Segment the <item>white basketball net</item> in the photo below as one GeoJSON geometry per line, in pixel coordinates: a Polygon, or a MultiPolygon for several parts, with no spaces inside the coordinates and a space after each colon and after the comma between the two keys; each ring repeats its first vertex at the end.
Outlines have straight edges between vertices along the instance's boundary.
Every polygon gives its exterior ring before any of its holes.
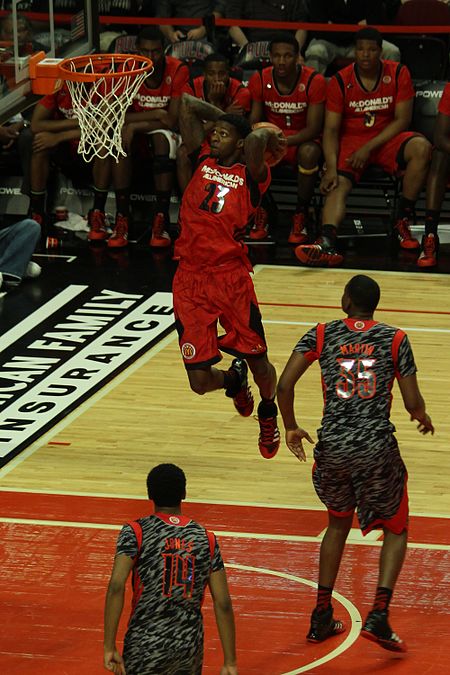
{"type": "MultiPolygon", "coordinates": [[[[86,162],[90,162],[96,157],[104,158],[111,155],[117,162],[121,156],[126,156],[122,143],[122,130],[125,119],[125,115],[143,81],[151,74],[152,70],[148,70],[137,74],[128,72],[143,67],[143,63],[136,60],[132,57],[115,63],[113,56],[110,63],[103,72],[115,72],[116,76],[112,78],[104,77],[100,74],[97,80],[86,82],[74,81],[66,79],[67,86],[71,95],[74,113],[78,120],[81,133],[78,150],[86,162]]],[[[92,73],[99,72],[91,59],[79,72],[92,73]]],[[[76,70],[76,63],[70,62],[69,66],[74,73],[76,70]]]]}

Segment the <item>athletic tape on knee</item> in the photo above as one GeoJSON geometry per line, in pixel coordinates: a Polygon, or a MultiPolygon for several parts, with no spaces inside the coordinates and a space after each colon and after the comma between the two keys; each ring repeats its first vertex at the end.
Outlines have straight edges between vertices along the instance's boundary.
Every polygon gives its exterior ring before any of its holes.
{"type": "Polygon", "coordinates": [[[300,165],[298,165],[298,170],[300,174],[305,175],[311,175],[318,172],[320,167],[317,164],[314,168],[308,169],[300,165]]]}
{"type": "Polygon", "coordinates": [[[169,153],[168,155],[170,159],[175,160],[178,147],[181,145],[181,135],[169,130],[165,129],[160,129],[158,130],[154,130],[150,132],[147,132],[148,137],[156,134],[160,134],[164,136],[168,142],[169,146],[169,153]]]}

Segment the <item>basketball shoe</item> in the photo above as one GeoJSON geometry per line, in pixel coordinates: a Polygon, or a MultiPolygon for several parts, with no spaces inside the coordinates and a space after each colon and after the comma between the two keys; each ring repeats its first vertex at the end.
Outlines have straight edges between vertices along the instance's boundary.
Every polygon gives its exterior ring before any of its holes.
{"type": "Polygon", "coordinates": [[[372,610],[368,615],[361,631],[361,636],[380,645],[384,649],[397,652],[407,652],[407,646],[391,628],[388,621],[388,610],[372,610]]]}
{"type": "Polygon", "coordinates": [[[332,267],[340,265],[343,261],[343,256],[337,252],[331,243],[323,238],[318,238],[314,244],[299,245],[295,248],[294,252],[299,261],[308,266],[319,266],[332,267]]]}
{"type": "Polygon", "coordinates": [[[268,214],[267,210],[261,207],[258,207],[255,213],[254,218],[254,223],[250,231],[249,235],[250,239],[260,241],[264,240],[268,238],[268,214]]]}
{"type": "Polygon", "coordinates": [[[258,421],[260,426],[259,443],[259,449],[262,456],[266,459],[271,459],[277,454],[280,444],[280,434],[277,423],[277,416],[278,410],[275,402],[267,403],[260,401],[258,408],[258,421]]]}
{"type": "Polygon", "coordinates": [[[411,250],[418,249],[420,246],[419,241],[412,236],[410,229],[409,220],[406,216],[398,219],[394,226],[394,233],[395,233],[400,245],[400,247],[406,250],[411,250]]]}
{"type": "Polygon", "coordinates": [[[345,627],[342,621],[333,618],[333,609],[331,604],[328,609],[322,612],[318,612],[316,608],[313,611],[311,617],[310,629],[307,635],[307,640],[310,642],[320,643],[330,637],[343,633],[345,631],[345,627]]]}
{"type": "Polygon", "coordinates": [[[228,387],[225,391],[226,396],[232,398],[235,408],[240,415],[246,417],[250,416],[252,414],[254,406],[254,401],[248,381],[248,367],[245,360],[235,358],[232,362],[230,369],[234,371],[237,375],[238,383],[235,387],[228,387]]]}
{"type": "Polygon", "coordinates": [[[91,209],[88,213],[88,221],[89,231],[87,237],[88,241],[95,242],[102,241],[108,238],[108,232],[107,234],[106,224],[105,213],[97,209],[91,209]]]}
{"type": "Polygon", "coordinates": [[[129,226],[128,218],[117,212],[116,216],[114,229],[112,234],[107,242],[107,246],[111,248],[122,248],[128,246],[128,224],[129,226]]]}
{"type": "Polygon", "coordinates": [[[417,263],[418,267],[427,268],[436,266],[437,262],[437,257],[439,246],[439,239],[437,235],[431,233],[423,236],[421,246],[421,251],[417,263]]]}
{"type": "Polygon", "coordinates": [[[171,246],[171,241],[170,237],[168,233],[165,229],[165,217],[163,213],[156,213],[153,219],[152,228],[152,233],[150,241],[150,246],[153,247],[163,248],[171,246]]]}
{"type": "Polygon", "coordinates": [[[288,238],[288,242],[294,244],[298,245],[303,244],[308,241],[308,236],[306,228],[306,218],[304,213],[300,212],[295,213],[292,219],[292,228],[288,238]]]}

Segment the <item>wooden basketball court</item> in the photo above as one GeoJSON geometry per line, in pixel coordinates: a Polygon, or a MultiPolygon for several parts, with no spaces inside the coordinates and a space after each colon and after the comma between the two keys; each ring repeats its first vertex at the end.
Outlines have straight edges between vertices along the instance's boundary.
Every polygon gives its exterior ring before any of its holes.
{"type": "MultiPolygon", "coordinates": [[[[411,547],[392,606],[395,627],[411,648],[402,661],[358,638],[361,616],[371,607],[380,541],[377,531],[364,540],[354,529],[336,588],[335,612],[347,622],[348,632],[317,647],[306,644],[305,637],[314,594],[320,537],[326,525],[326,516],[311,485],[311,451],[307,465],[299,463],[283,445],[273,461],[262,460],[257,449],[258,421],[239,417],[221,391],[199,398],[190,391],[173,331],[5,466],[0,473],[1,531],[5,546],[1,559],[4,579],[1,592],[3,615],[11,618],[9,634],[0,646],[4,673],[101,673],[102,605],[119,525],[150,510],[145,500],[145,478],[151,466],[164,461],[178,463],[188,477],[188,502],[184,510],[217,532],[227,564],[237,613],[240,674],[271,675],[306,672],[329,673],[423,673],[446,668],[449,654],[445,639],[450,633],[447,609],[450,538],[446,528],[450,512],[448,457],[450,344],[450,288],[447,275],[369,272],[381,285],[382,297],[376,318],[404,329],[409,334],[419,371],[419,382],[437,433],[432,437],[421,437],[403,409],[398,389],[394,390],[393,417],[403,457],[408,467],[411,520],[411,547]]],[[[326,270],[262,265],[256,269],[255,284],[262,311],[272,360],[280,373],[296,341],[315,323],[341,317],[340,297],[352,270],[326,270]]],[[[318,365],[308,371],[297,391],[298,420],[314,435],[321,418],[322,402],[318,365]]],[[[210,603],[205,604],[207,635],[205,674],[218,672],[220,657],[210,603]]]]}

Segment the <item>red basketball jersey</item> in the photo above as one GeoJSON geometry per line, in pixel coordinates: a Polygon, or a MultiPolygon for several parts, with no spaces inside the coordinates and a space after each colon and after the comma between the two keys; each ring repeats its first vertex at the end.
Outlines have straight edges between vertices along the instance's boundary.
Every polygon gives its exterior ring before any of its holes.
{"type": "Polygon", "coordinates": [[[252,98],[256,101],[263,102],[265,120],[277,125],[288,135],[297,133],[306,127],[306,118],[308,106],[323,103],[326,98],[326,83],[324,77],[305,65],[299,69],[297,80],[290,94],[281,94],[278,89],[274,78],[273,67],[266,68],[250,77],[249,87],[252,98]]]}
{"type": "Polygon", "coordinates": [[[64,83],[62,87],[55,93],[45,96],[39,101],[39,105],[41,105],[54,113],[54,119],[72,119],[75,117],[72,100],[66,84],[64,83]]]}
{"type": "Polygon", "coordinates": [[[189,71],[186,65],[179,60],[170,56],[166,56],[164,73],[160,85],[155,88],[150,87],[144,82],[139,89],[133,101],[131,108],[134,112],[143,112],[155,109],[167,109],[169,105],[171,98],[177,98],[181,96],[184,88],[189,79],[189,71]]]}
{"type": "Polygon", "coordinates": [[[450,83],[447,83],[443,91],[441,99],[439,104],[438,111],[440,113],[447,116],[450,116],[450,83]]]}
{"type": "Polygon", "coordinates": [[[356,64],[352,64],[339,71],[329,82],[327,96],[327,110],[342,114],[341,135],[360,136],[363,143],[376,136],[390,123],[394,120],[396,103],[413,99],[415,94],[409,71],[404,65],[391,61],[381,61],[380,74],[375,88],[371,91],[366,90],[358,75],[356,64]]]}
{"type": "Polygon", "coordinates": [[[179,218],[181,229],[180,235],[175,244],[175,256],[197,268],[215,266],[237,259],[246,259],[247,249],[241,240],[244,236],[247,224],[258,206],[262,195],[268,188],[271,178],[269,168],[265,181],[259,184],[253,181],[244,163],[236,163],[229,167],[221,166],[215,158],[209,157],[209,146],[202,146],[196,170],[184,193],[181,205],[179,218]]]}
{"type": "MultiPolygon", "coordinates": [[[[242,107],[246,112],[250,112],[251,102],[251,95],[249,90],[238,80],[234,78],[230,78],[224,100],[223,108],[225,109],[234,104],[242,107]]],[[[193,94],[198,98],[202,100],[206,100],[205,89],[205,78],[201,76],[193,79],[193,94]]]]}

